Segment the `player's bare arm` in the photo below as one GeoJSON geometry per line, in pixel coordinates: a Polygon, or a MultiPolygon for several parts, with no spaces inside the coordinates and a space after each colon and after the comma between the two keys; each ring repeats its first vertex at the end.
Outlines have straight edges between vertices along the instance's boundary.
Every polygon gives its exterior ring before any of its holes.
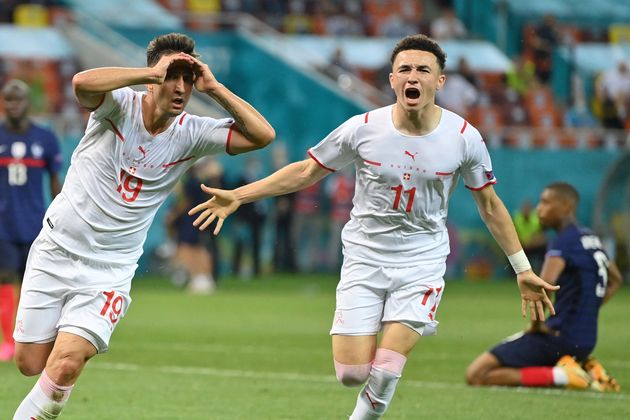
{"type": "Polygon", "coordinates": [[[612,297],[619,289],[623,283],[623,279],[620,271],[618,267],[614,261],[610,261],[607,269],[608,275],[608,281],[606,289],[606,293],[603,299],[602,305],[603,304],[609,301],[612,297]]]}
{"type": "Polygon", "coordinates": [[[302,161],[289,164],[265,178],[238,188],[234,190],[224,190],[212,188],[202,185],[202,191],[214,195],[211,199],[198,205],[189,211],[189,216],[201,212],[197,219],[192,223],[201,230],[205,230],[216,218],[217,222],[214,232],[216,236],[219,232],[225,219],[231,214],[236,211],[241,204],[256,201],[260,199],[291,193],[305,188],[319,181],[331,172],[323,168],[310,158],[302,161]]]}
{"type": "MultiPolygon", "coordinates": [[[[482,219],[495,239],[506,255],[510,256],[521,252],[522,248],[511,218],[503,203],[497,195],[493,187],[489,185],[484,189],[472,192],[482,219]]],[[[517,281],[521,296],[521,303],[522,315],[525,316],[528,307],[532,320],[545,320],[544,308],[548,308],[551,314],[556,314],[553,305],[545,291],[554,291],[560,288],[545,282],[530,269],[517,273],[517,281]]]]}
{"type": "Polygon", "coordinates": [[[122,87],[145,84],[161,84],[164,82],[169,66],[176,62],[184,62],[192,65],[192,57],[184,53],[177,53],[175,54],[163,55],[157,63],[152,67],[135,68],[113,67],[105,67],[86,70],[76,74],[73,78],[72,83],[75,96],[80,104],[87,109],[93,109],[99,106],[105,93],[122,87]]]}
{"type": "Polygon", "coordinates": [[[219,103],[234,119],[237,125],[237,129],[232,132],[229,152],[236,154],[258,149],[266,146],[272,142],[275,138],[275,130],[259,112],[247,102],[233,93],[217,80],[207,64],[202,62],[196,58],[191,57],[194,64],[194,71],[196,75],[195,88],[201,92],[206,93],[219,103]]]}
{"type": "Polygon", "coordinates": [[[544,260],[540,275],[540,277],[548,283],[555,285],[557,281],[564,269],[566,265],[564,258],[557,256],[547,256],[544,260]]]}

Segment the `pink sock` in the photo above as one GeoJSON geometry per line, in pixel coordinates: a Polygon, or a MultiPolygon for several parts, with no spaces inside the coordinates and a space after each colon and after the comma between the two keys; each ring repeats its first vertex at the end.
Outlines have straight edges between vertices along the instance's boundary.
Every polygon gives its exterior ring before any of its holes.
{"type": "Polygon", "coordinates": [[[528,367],[520,369],[521,375],[521,382],[523,386],[536,387],[543,387],[552,386],[554,383],[553,375],[552,371],[553,367],[528,367]]]}
{"type": "Polygon", "coordinates": [[[16,301],[14,287],[12,284],[2,284],[0,287],[0,328],[4,337],[4,341],[10,344],[14,344],[13,335],[12,337],[13,331],[14,321],[15,303],[16,301]]]}
{"type": "Polygon", "coordinates": [[[43,370],[38,382],[41,388],[45,395],[54,401],[58,403],[65,403],[69,397],[73,387],[73,385],[67,386],[62,386],[55,383],[48,375],[45,370],[43,370]]]}
{"type": "Polygon", "coordinates": [[[56,419],[62,410],[71,393],[73,386],[62,386],[55,383],[44,370],[39,379],[27,396],[23,400],[15,412],[14,419],[56,419]]]}

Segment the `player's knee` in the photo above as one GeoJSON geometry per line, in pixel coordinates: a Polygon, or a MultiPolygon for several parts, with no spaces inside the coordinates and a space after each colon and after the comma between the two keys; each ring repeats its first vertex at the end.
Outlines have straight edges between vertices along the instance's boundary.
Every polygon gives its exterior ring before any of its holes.
{"type": "Polygon", "coordinates": [[[16,352],[15,357],[15,362],[17,367],[21,374],[25,376],[34,376],[40,374],[43,370],[45,366],[46,362],[45,360],[41,361],[30,359],[21,354],[16,352]]]}
{"type": "Polygon", "coordinates": [[[484,376],[481,370],[477,368],[474,364],[468,366],[466,371],[465,378],[468,385],[477,386],[484,384],[484,376]]]}
{"type": "Polygon", "coordinates": [[[69,380],[78,377],[84,365],[84,361],[71,357],[63,357],[52,364],[52,370],[54,370],[60,378],[64,378],[64,380],[69,380]]]}
{"type": "Polygon", "coordinates": [[[371,368],[371,364],[353,365],[345,365],[334,361],[335,366],[336,376],[339,382],[348,387],[360,386],[365,383],[369,376],[371,368]]]}

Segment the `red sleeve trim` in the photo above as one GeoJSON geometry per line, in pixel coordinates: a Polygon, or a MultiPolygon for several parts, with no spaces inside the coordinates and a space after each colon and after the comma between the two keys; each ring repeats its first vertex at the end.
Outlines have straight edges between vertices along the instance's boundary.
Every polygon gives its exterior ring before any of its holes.
{"type": "Polygon", "coordinates": [[[495,180],[488,182],[482,186],[477,188],[470,187],[466,185],[466,188],[473,191],[478,191],[482,190],[487,187],[487,186],[496,184],[498,182],[495,180]]]}
{"type": "Polygon", "coordinates": [[[179,121],[179,125],[182,125],[183,123],[183,121],[187,114],[188,113],[184,112],[181,117],[179,121]]]}
{"type": "Polygon", "coordinates": [[[88,107],[83,107],[87,110],[91,112],[92,112],[98,109],[103,103],[105,99],[105,95],[107,94],[103,94],[100,101],[96,106],[92,108],[88,107]]]}
{"type": "Polygon", "coordinates": [[[364,122],[367,123],[368,123],[369,116],[369,112],[368,111],[365,115],[365,119],[364,122]]]}
{"type": "Polygon", "coordinates": [[[464,120],[464,123],[460,131],[460,133],[462,133],[463,134],[465,130],[466,129],[468,124],[466,120],[464,120]]]}
{"type": "Polygon", "coordinates": [[[365,163],[376,166],[381,166],[381,163],[379,162],[372,161],[368,160],[364,160],[365,163]]]}
{"type": "Polygon", "coordinates": [[[328,167],[323,164],[312,154],[310,150],[309,149],[308,154],[318,165],[327,170],[331,172],[337,172],[333,169],[328,167]]]}
{"type": "Polygon", "coordinates": [[[230,127],[228,133],[226,144],[226,153],[229,155],[235,156],[237,154],[230,151],[230,145],[232,133],[233,132],[235,123],[233,123],[230,127]]]}

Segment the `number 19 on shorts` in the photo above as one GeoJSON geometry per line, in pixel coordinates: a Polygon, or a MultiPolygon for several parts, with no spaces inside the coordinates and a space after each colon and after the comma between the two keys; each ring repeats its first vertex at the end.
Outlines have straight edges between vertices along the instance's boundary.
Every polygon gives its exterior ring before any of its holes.
{"type": "Polygon", "coordinates": [[[106,298],[106,301],[100,313],[101,317],[102,316],[108,317],[110,321],[114,324],[118,321],[123,308],[123,297],[120,295],[116,295],[116,291],[110,291],[108,292],[103,292],[106,298]]]}

